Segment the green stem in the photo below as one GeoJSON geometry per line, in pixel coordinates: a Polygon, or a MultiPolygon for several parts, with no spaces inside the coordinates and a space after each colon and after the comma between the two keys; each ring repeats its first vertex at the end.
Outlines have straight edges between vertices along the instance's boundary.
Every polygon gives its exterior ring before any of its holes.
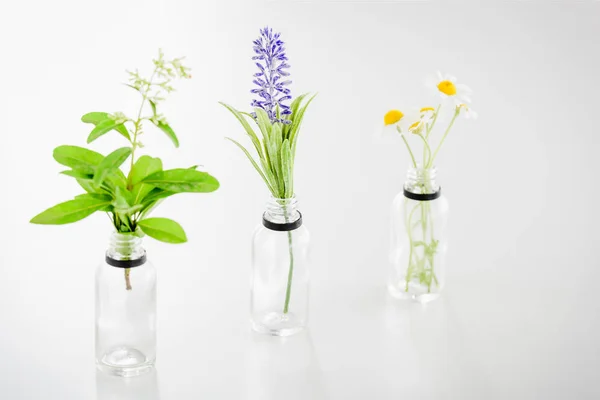
{"type": "Polygon", "coordinates": [[[428,163],[428,161],[431,157],[431,149],[426,138],[421,134],[420,133],[416,136],[418,136],[422,139],[424,143],[424,147],[423,164],[422,164],[424,168],[428,163]],[[426,157],[426,156],[426,151],[428,155],[428,157],[426,157]]]}
{"type": "MultiPolygon", "coordinates": [[[[287,232],[288,239],[289,255],[290,261],[288,275],[286,293],[284,306],[283,311],[284,315],[288,313],[291,294],[292,281],[293,277],[294,261],[293,249],[292,236],[292,230],[287,232]]],[[[289,221],[287,211],[287,209],[284,205],[284,215],[286,223],[290,222],[289,221]]]]}
{"type": "MultiPolygon", "coordinates": [[[[409,259],[405,281],[405,292],[408,292],[409,288],[409,283],[412,276],[413,255],[413,251],[414,247],[412,236],[412,218],[415,211],[419,206],[418,203],[411,211],[408,218],[407,223],[407,233],[409,240],[410,244],[409,259]]],[[[408,198],[407,203],[408,205],[408,198]]]]}
{"type": "MultiPolygon", "coordinates": [[[[146,89],[142,95],[142,101],[138,113],[136,121],[133,122],[135,127],[133,140],[131,141],[132,147],[131,160],[130,167],[130,171],[133,170],[135,159],[135,151],[137,147],[137,138],[140,128],[142,118],[141,117],[144,106],[148,98],[148,94],[152,85],[152,82],[157,72],[158,67],[156,67],[151,76],[146,87],[146,89]]],[[[128,179],[128,189],[131,189],[131,181],[132,180],[128,179]]]]}
{"type": "Polygon", "coordinates": [[[433,156],[429,161],[428,168],[431,168],[436,157],[440,149],[443,144],[453,125],[460,111],[458,107],[444,134],[433,155],[433,156]]]}
{"type": "Polygon", "coordinates": [[[438,117],[440,108],[441,108],[441,104],[437,106],[432,123],[428,126],[427,131],[426,138],[428,139],[434,127],[438,117]]]}
{"type": "Polygon", "coordinates": [[[408,150],[412,160],[413,164],[413,165],[416,169],[417,165],[413,153],[405,137],[401,132],[398,126],[397,128],[398,131],[401,135],[402,139],[404,142],[408,150]]]}

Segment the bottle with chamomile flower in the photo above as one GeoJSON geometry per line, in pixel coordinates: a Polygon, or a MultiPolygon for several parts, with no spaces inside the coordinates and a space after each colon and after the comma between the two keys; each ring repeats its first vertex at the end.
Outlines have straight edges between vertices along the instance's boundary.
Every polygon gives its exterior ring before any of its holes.
{"type": "Polygon", "coordinates": [[[432,86],[442,99],[437,107],[424,107],[419,109],[399,110],[391,110],[384,116],[384,124],[393,128],[395,132],[401,136],[410,158],[410,163],[402,189],[393,202],[391,216],[391,230],[390,267],[387,286],[390,294],[395,298],[412,300],[421,303],[426,303],[440,297],[446,281],[446,256],[448,247],[447,230],[449,206],[438,179],[435,161],[439,151],[458,118],[476,118],[476,113],[469,107],[471,91],[466,85],[457,84],[455,78],[439,74],[432,86]],[[447,124],[440,130],[444,111],[449,117],[447,124]]]}

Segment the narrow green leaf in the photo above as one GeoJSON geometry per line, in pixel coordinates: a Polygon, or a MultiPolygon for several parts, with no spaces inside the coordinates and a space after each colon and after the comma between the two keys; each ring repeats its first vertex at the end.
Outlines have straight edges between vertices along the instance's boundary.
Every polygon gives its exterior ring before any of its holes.
{"type": "Polygon", "coordinates": [[[170,219],[164,218],[149,218],[138,221],[138,225],[145,234],[157,240],[169,243],[183,243],[187,241],[187,238],[184,230],[178,223],[170,219]]]}
{"type": "Polygon", "coordinates": [[[290,133],[292,126],[293,126],[293,121],[297,113],[298,108],[301,103],[303,100],[308,94],[306,93],[301,95],[300,95],[293,100],[290,106],[290,110],[292,113],[288,118],[292,123],[284,125],[283,130],[284,134],[284,138],[290,138],[290,133]]]}
{"type": "Polygon", "coordinates": [[[156,103],[151,100],[148,100],[149,103],[153,112],[154,117],[155,116],[157,115],[156,104],[156,103]]]}
{"type": "Polygon", "coordinates": [[[257,123],[263,135],[263,139],[269,137],[271,131],[272,125],[271,121],[268,115],[264,109],[255,106],[254,110],[257,116],[257,123]]]}
{"type": "Polygon", "coordinates": [[[281,149],[281,156],[282,172],[283,180],[285,187],[285,198],[290,198],[293,194],[293,172],[291,168],[291,150],[288,138],[283,143],[281,149]]]}
{"type": "Polygon", "coordinates": [[[203,193],[212,192],[219,188],[219,184],[218,180],[205,172],[188,169],[171,169],[173,170],[160,171],[152,174],[141,181],[164,190],[178,193],[187,192],[203,193]]]}
{"type": "MultiPolygon", "coordinates": [[[[297,111],[293,117],[292,126],[290,133],[290,141],[292,145],[292,149],[294,149],[297,138],[301,124],[303,120],[305,111],[316,96],[316,94],[309,98],[308,101],[303,105],[299,105],[297,111]]],[[[292,152],[293,156],[296,153],[292,152]]]]}
{"type": "Polygon", "coordinates": [[[225,138],[232,142],[240,148],[244,153],[250,161],[265,183],[271,193],[274,193],[273,187],[261,169],[252,156],[243,145],[233,139],[229,138],[225,138]]]}
{"type": "Polygon", "coordinates": [[[111,199],[107,197],[101,199],[91,195],[81,195],[79,198],[61,203],[44,211],[33,218],[30,222],[37,224],[47,224],[58,225],[72,223],[78,221],[111,204],[111,199]]]}
{"type": "Polygon", "coordinates": [[[99,165],[98,165],[94,174],[94,179],[93,181],[96,186],[99,186],[102,182],[107,174],[113,170],[119,168],[132,153],[132,149],[128,147],[124,147],[114,151],[105,157],[99,165]]]}
{"type": "Polygon", "coordinates": [[[301,107],[298,110],[293,120],[291,129],[290,134],[291,152],[292,158],[291,157],[292,168],[293,170],[294,165],[296,150],[296,145],[300,127],[303,120],[305,111],[316,96],[315,94],[301,107]]]}
{"type": "Polygon", "coordinates": [[[101,154],[85,148],[74,146],[63,145],[54,149],[53,154],[54,159],[59,163],[63,165],[86,174],[93,174],[96,168],[104,158],[101,154]]]}
{"type": "Polygon", "coordinates": [[[281,148],[282,144],[281,129],[281,123],[275,123],[272,128],[271,135],[267,144],[268,152],[271,159],[272,168],[271,169],[277,181],[278,185],[278,197],[285,197],[285,187],[283,179],[282,169],[281,164],[281,148]]]}
{"type": "Polygon", "coordinates": [[[176,148],[180,147],[179,146],[179,141],[175,133],[171,127],[167,124],[158,121],[157,125],[156,123],[155,125],[165,133],[171,140],[176,148]]]}
{"type": "Polygon", "coordinates": [[[264,158],[262,147],[260,142],[256,134],[250,125],[242,114],[234,108],[226,103],[221,102],[219,103],[229,110],[238,120],[242,125],[247,133],[250,137],[253,144],[260,158],[264,158]]]}

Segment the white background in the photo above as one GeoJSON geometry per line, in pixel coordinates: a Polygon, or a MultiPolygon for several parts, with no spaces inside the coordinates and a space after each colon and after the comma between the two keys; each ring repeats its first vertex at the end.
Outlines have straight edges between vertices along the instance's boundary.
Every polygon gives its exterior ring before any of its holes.
{"type": "MultiPolygon", "coordinates": [[[[504,2],[486,6],[438,6],[408,2],[399,4],[337,1],[328,4],[246,1],[238,5],[214,1],[55,1],[3,2],[0,8],[0,115],[1,219],[0,264],[0,399],[296,399],[599,398],[600,365],[600,283],[598,188],[598,123],[600,83],[600,3],[537,5],[504,2]],[[162,158],[169,168],[201,164],[221,181],[222,188],[214,194],[182,195],[169,199],[154,214],[182,222],[190,242],[173,247],[147,239],[145,245],[159,272],[159,340],[157,373],[135,380],[111,379],[95,373],[93,351],[93,270],[103,257],[111,227],[106,217],[99,214],[77,224],[58,227],[29,225],[31,216],[80,192],[51,157],[53,148],[64,143],[83,146],[90,128],[78,119],[88,111],[135,111],[140,99],[124,85],[126,68],[147,71],[159,46],[170,56],[186,55],[194,79],[182,82],[162,109],[180,137],[182,148],[174,149],[164,134],[147,128],[145,152],[162,158]],[[250,239],[269,193],[240,151],[223,139],[227,135],[248,142],[240,126],[217,100],[248,110],[253,69],[251,42],[266,23],[283,33],[292,66],[293,94],[311,91],[320,93],[304,119],[296,166],[296,189],[313,244],[311,319],[308,333],[283,340],[252,335],[247,324],[250,239]],[[447,289],[440,300],[425,307],[398,303],[387,296],[385,286],[390,203],[402,185],[408,158],[399,137],[379,136],[382,115],[390,108],[426,105],[433,99],[423,86],[425,76],[438,70],[452,73],[475,90],[473,108],[480,112],[478,121],[459,121],[438,160],[439,179],[451,206],[447,289]]],[[[103,154],[126,144],[114,131],[91,145],[103,154]]]]}

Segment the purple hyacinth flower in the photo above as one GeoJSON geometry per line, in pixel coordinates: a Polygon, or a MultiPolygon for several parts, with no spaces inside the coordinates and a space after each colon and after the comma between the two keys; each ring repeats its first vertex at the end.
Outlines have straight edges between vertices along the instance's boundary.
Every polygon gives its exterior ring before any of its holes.
{"type": "Polygon", "coordinates": [[[287,86],[291,85],[291,80],[283,80],[282,78],[290,75],[287,70],[291,66],[285,61],[288,61],[285,51],[284,43],[280,38],[280,33],[273,33],[271,28],[267,27],[260,30],[260,37],[253,41],[253,48],[256,55],[252,57],[259,71],[255,73],[253,83],[259,87],[251,90],[251,93],[259,95],[259,99],[254,99],[251,104],[252,107],[258,107],[264,109],[269,117],[272,123],[279,122],[289,125],[290,121],[286,117],[292,114],[290,108],[285,102],[292,99],[291,91],[287,86]],[[279,113],[282,118],[278,118],[277,113],[277,109],[279,109],[279,113]]]}

